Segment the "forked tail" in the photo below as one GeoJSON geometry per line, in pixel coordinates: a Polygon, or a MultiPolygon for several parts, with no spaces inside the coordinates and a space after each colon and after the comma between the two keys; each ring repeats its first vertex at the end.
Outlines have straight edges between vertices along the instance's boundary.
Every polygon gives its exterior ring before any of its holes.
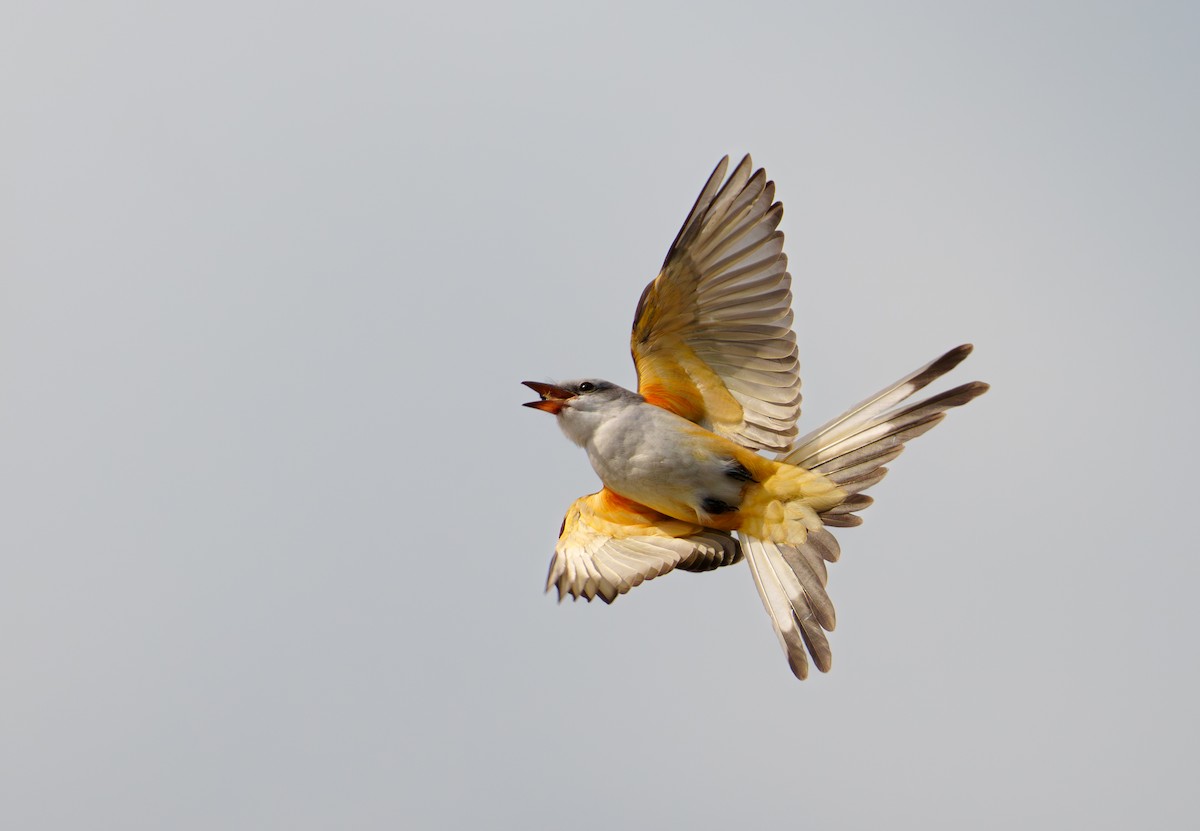
{"type": "MultiPolygon", "coordinates": [[[[903,407],[901,403],[958,365],[973,350],[969,344],[955,348],[802,438],[780,460],[824,475],[848,494],[842,502],[819,515],[825,526],[844,527],[862,524],[858,513],[874,501],[863,492],[885,478],[888,463],[900,455],[908,441],[928,431],[945,417],[946,411],[964,404],[987,391],[988,384],[974,381],[903,407]]],[[[826,563],[838,561],[841,546],[828,530],[821,528],[810,532],[802,545],[777,544],[738,534],[758,590],[795,675],[802,680],[808,676],[808,654],[820,672],[829,671],[832,654],[824,632],[835,629],[835,612],[825,588],[827,581],[826,563]]]]}

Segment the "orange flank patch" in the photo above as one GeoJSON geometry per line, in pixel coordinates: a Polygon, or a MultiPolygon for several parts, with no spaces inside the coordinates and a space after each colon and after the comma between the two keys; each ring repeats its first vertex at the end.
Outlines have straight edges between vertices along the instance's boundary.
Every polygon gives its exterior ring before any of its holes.
{"type": "Polygon", "coordinates": [[[664,517],[661,513],[606,488],[593,495],[595,502],[592,507],[601,513],[615,517],[619,515],[631,515],[646,522],[651,522],[664,517]]]}

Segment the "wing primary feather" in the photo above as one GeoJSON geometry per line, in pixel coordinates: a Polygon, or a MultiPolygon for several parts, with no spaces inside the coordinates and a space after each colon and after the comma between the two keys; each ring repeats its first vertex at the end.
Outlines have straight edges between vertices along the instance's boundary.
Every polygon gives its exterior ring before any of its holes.
{"type": "Polygon", "coordinates": [[[667,256],[664,261],[663,268],[667,267],[675,253],[681,248],[686,239],[697,227],[700,219],[707,210],[728,168],[729,156],[725,155],[718,163],[697,198],[692,208],[668,250],[667,256]]]}
{"type": "Polygon", "coordinates": [[[730,206],[747,184],[750,178],[752,167],[751,157],[747,153],[732,172],[706,212],[703,221],[705,226],[726,214],[730,206]]]}

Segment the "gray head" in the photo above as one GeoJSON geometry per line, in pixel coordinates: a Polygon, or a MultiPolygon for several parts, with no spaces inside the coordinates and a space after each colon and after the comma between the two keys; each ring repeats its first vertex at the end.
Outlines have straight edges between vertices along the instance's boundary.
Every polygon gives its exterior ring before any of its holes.
{"type": "Polygon", "coordinates": [[[522,383],[537,392],[541,397],[540,401],[529,402],[524,405],[558,415],[568,408],[578,411],[594,411],[604,409],[613,402],[624,400],[635,402],[643,400],[640,395],[603,379],[588,378],[561,382],[555,384],[527,381],[522,383]]]}
{"type": "Polygon", "coordinates": [[[574,442],[583,444],[598,424],[626,406],[639,403],[644,400],[640,395],[610,382],[600,379],[580,379],[553,384],[527,381],[523,383],[539,394],[541,399],[524,405],[556,415],[561,428],[574,442]]]}

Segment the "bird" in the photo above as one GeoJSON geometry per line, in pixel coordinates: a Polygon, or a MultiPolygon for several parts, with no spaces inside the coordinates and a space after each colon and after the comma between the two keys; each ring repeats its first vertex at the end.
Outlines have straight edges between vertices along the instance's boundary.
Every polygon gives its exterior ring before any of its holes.
{"type": "Polygon", "coordinates": [[[637,391],[597,378],[555,382],[522,381],[540,397],[523,405],[554,415],[565,437],[583,448],[603,487],[572,502],[561,525],[545,586],[564,598],[612,601],[644,582],[677,570],[703,572],[746,561],[793,675],[807,679],[810,663],[823,673],[831,670],[832,654],[827,636],[836,626],[835,609],[827,591],[827,565],[840,559],[840,544],[829,529],[856,526],[874,498],[864,493],[882,480],[907,443],[939,424],[948,412],[988,391],[987,383],[972,381],[912,403],[908,399],[956,367],[972,350],[970,343],[958,346],[797,439],[801,400],[797,339],[793,327],[792,294],[775,185],[747,154],[731,171],[727,155],[714,168],[674,240],[656,277],[645,288],[635,310],[630,346],[637,374],[637,391]]]}

